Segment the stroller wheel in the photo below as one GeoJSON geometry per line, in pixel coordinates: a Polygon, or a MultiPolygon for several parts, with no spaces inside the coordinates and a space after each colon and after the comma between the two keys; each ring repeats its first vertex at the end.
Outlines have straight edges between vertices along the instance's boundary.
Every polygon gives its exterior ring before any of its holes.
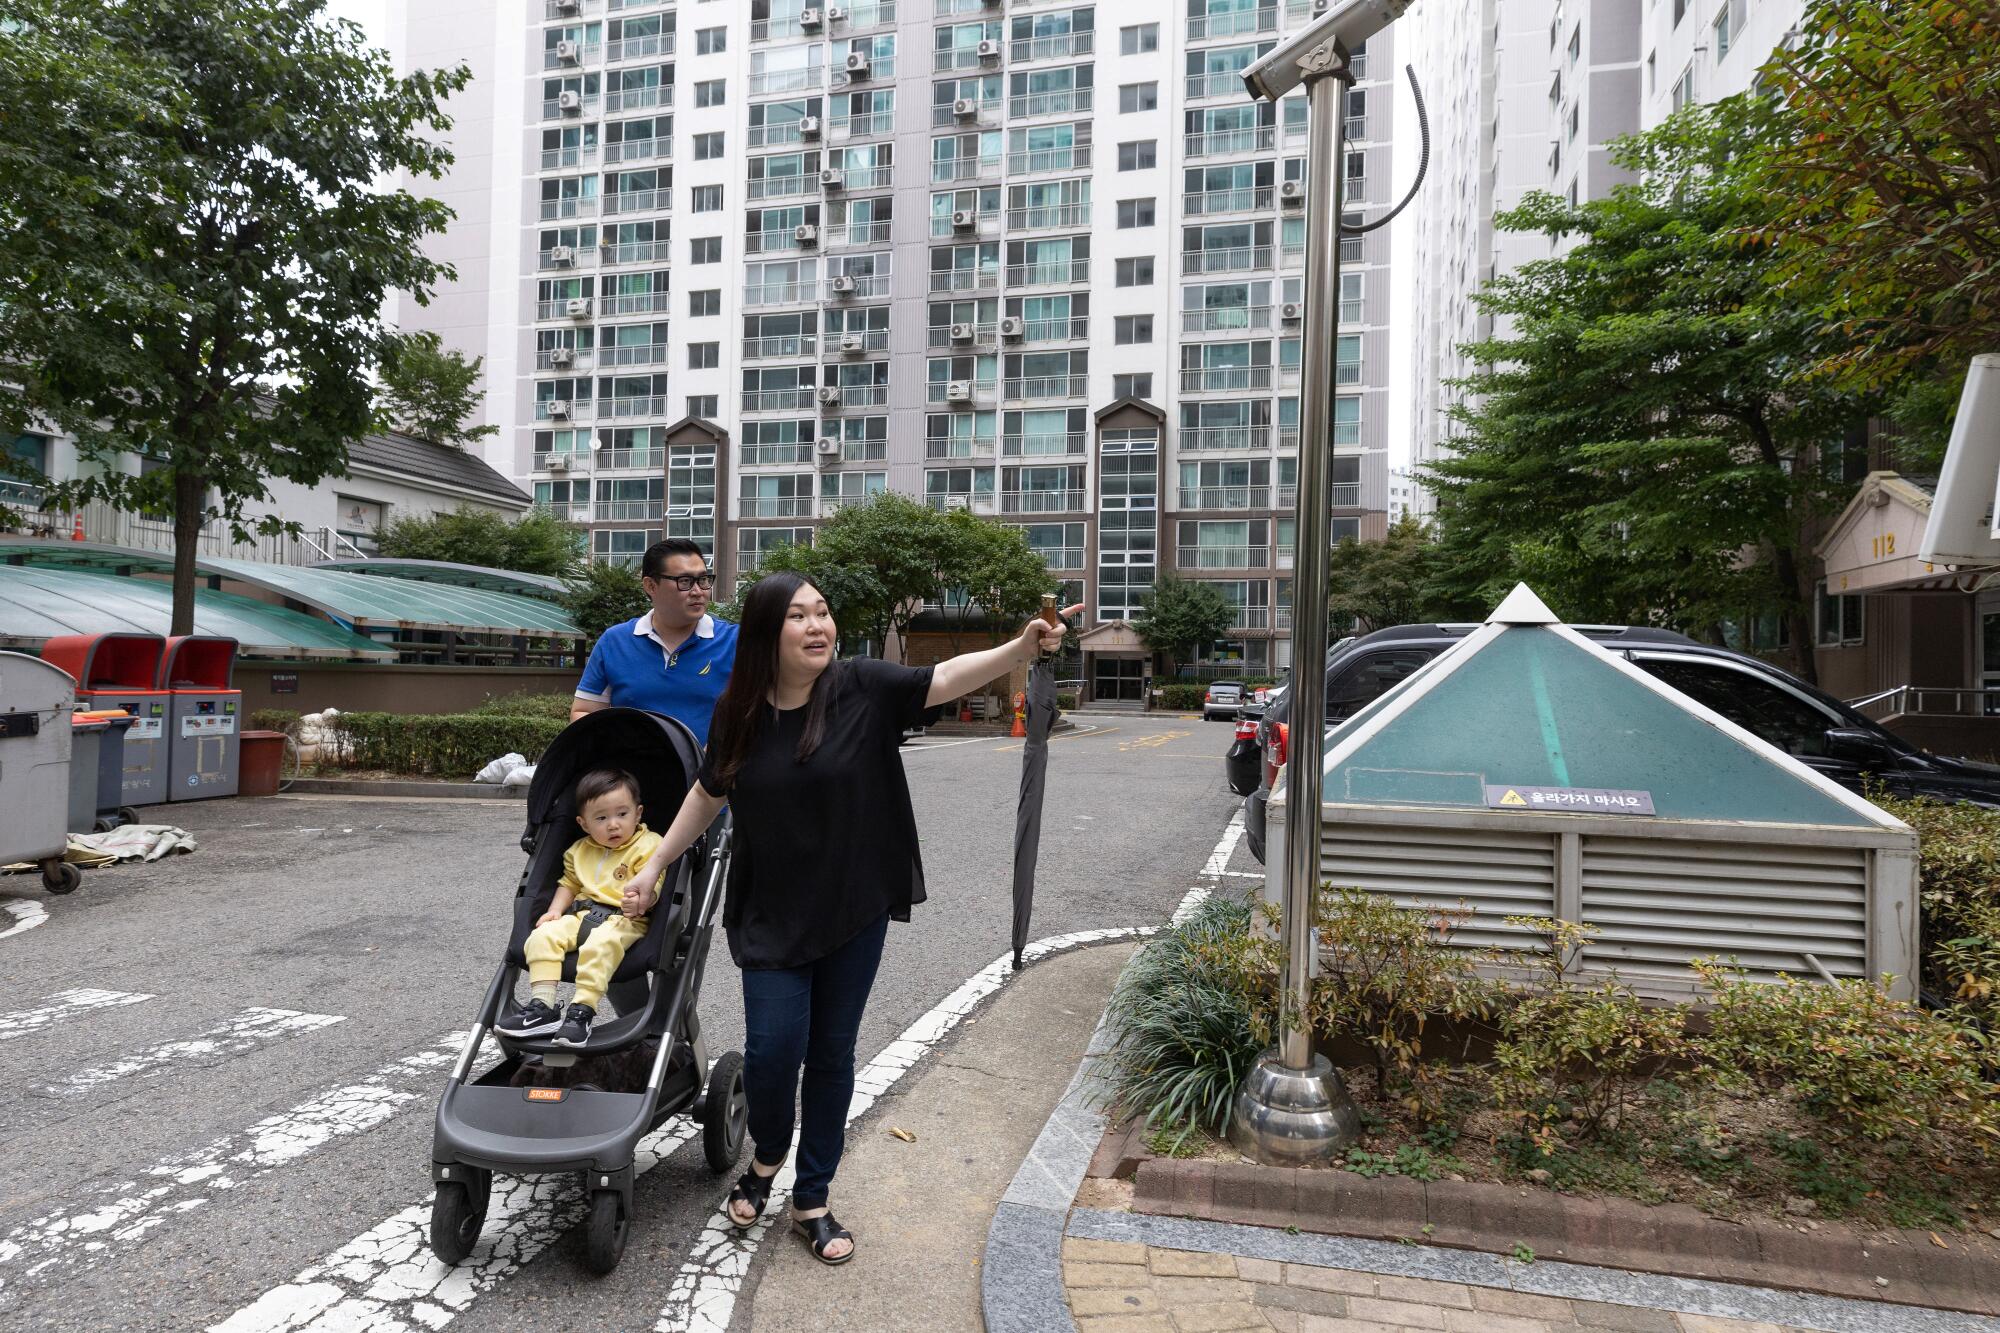
{"type": "Polygon", "coordinates": [[[720,1057],[710,1071],[703,1106],[703,1144],[706,1163],[715,1174],[725,1174],[734,1167],[741,1154],[747,1120],[747,1107],[742,1078],[743,1059],[740,1053],[731,1050],[720,1057]]]}
{"type": "Polygon", "coordinates": [[[601,1190],[593,1192],[587,1228],[585,1266],[594,1275],[603,1276],[613,1272],[620,1260],[628,1238],[629,1222],[617,1190],[601,1190]]]}
{"type": "Polygon", "coordinates": [[[490,1172],[479,1172],[471,1185],[457,1181],[443,1181],[438,1184],[433,1204],[430,1238],[433,1252],[440,1261],[448,1265],[458,1265],[468,1257],[477,1243],[486,1214],[490,1189],[490,1172]]]}

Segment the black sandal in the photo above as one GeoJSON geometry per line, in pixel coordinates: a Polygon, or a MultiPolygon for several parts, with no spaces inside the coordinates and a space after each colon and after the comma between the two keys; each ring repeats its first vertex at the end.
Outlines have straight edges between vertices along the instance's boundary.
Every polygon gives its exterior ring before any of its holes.
{"type": "Polygon", "coordinates": [[[829,1212],[809,1219],[793,1218],[793,1229],[807,1244],[816,1259],[828,1266],[837,1266],[847,1262],[854,1256],[853,1235],[839,1224],[829,1212]],[[825,1253],[826,1246],[838,1239],[846,1239],[851,1245],[846,1254],[829,1258],[825,1253]]]}
{"type": "Polygon", "coordinates": [[[744,1173],[730,1191],[724,1210],[731,1224],[739,1230],[746,1230],[755,1225],[762,1217],[775,1183],[776,1171],[769,1175],[763,1175],[756,1172],[753,1167],[744,1173]],[[755,1215],[747,1221],[739,1220],[732,1206],[739,1202],[747,1203],[754,1209],[755,1215]]]}

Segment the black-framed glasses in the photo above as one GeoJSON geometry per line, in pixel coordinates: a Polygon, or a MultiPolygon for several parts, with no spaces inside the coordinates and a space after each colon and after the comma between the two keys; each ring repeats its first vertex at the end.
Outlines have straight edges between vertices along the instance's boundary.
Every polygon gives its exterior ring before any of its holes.
{"type": "Polygon", "coordinates": [[[670,583],[683,593],[690,591],[697,586],[705,590],[713,588],[717,578],[711,571],[700,574],[688,574],[649,576],[661,583],[670,583]]]}

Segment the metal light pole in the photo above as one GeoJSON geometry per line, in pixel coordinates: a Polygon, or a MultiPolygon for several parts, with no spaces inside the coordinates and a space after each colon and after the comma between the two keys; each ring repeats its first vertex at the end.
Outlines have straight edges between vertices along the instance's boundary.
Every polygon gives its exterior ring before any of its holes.
{"type": "Polygon", "coordinates": [[[1332,422],[1339,300],[1339,253],[1344,115],[1352,49],[1399,16],[1412,0],[1346,0],[1245,70],[1244,79],[1252,97],[1274,101],[1302,82],[1307,87],[1309,130],[1306,182],[1306,258],[1293,627],[1283,904],[1285,958],[1281,986],[1278,1045],[1261,1056],[1237,1094],[1229,1136],[1243,1154],[1268,1164],[1320,1162],[1359,1138],[1359,1115],[1336,1069],[1312,1048],[1311,1033],[1302,1016],[1309,1007],[1314,946],[1314,898],[1319,879],[1325,656],[1327,651],[1332,422]]]}

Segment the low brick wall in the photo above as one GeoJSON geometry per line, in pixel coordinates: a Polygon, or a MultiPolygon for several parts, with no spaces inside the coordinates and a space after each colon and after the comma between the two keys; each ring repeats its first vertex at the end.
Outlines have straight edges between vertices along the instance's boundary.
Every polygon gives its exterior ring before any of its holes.
{"type": "Polygon", "coordinates": [[[240,660],[235,668],[235,683],[243,692],[246,713],[267,707],[313,713],[330,706],[345,711],[384,711],[407,714],[447,714],[467,711],[488,698],[514,694],[573,693],[581,672],[571,669],[336,663],[277,664],[240,660]],[[273,677],[296,686],[285,693],[273,687],[273,677]]]}

